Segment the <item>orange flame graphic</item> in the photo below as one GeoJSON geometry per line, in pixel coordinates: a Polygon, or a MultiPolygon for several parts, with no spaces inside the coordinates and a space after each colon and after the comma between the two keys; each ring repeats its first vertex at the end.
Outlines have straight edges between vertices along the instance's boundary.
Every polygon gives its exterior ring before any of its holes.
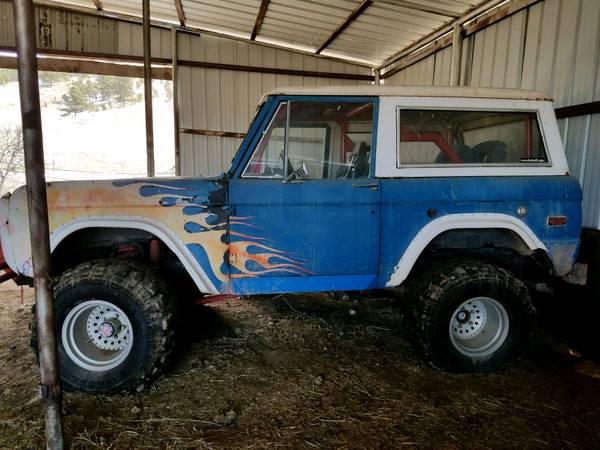
{"type": "Polygon", "coordinates": [[[230,264],[242,273],[232,273],[230,278],[249,278],[272,272],[285,272],[308,275],[313,273],[302,267],[303,261],[295,259],[285,256],[287,253],[259,243],[251,241],[238,241],[230,243],[229,249],[230,257],[230,264]],[[260,266],[265,270],[261,270],[249,272],[247,265],[248,262],[254,262],[260,266]],[[253,254],[248,251],[248,247],[257,247],[265,252],[253,254]],[[271,258],[275,258],[281,262],[270,262],[271,258]]]}

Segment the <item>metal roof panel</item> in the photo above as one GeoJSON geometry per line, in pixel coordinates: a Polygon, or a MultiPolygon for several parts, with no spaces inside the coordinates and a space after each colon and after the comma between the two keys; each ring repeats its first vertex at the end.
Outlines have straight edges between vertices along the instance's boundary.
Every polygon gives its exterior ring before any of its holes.
{"type": "MultiPolygon", "coordinates": [[[[375,66],[456,19],[486,2],[482,0],[377,0],[372,2],[327,45],[322,50],[323,56],[333,56],[351,61],[359,61],[375,66]]],[[[274,44],[286,48],[295,48],[310,52],[319,49],[359,6],[363,0],[270,0],[262,25],[256,37],[256,41],[274,44]]],[[[193,30],[214,32],[249,40],[261,6],[261,0],[181,0],[187,27],[193,30]]],[[[142,14],[142,2],[138,0],[101,0],[104,13],[122,14],[139,18],[142,14]]],[[[179,24],[179,18],[173,0],[150,0],[151,19],[171,24],[179,24]]],[[[93,0],[44,0],[43,4],[52,4],[95,10],[93,0]]]]}

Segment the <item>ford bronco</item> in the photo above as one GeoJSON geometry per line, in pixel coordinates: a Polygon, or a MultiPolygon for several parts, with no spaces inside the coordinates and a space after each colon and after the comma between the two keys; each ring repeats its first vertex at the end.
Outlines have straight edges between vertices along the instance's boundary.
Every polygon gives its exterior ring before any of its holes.
{"type": "MultiPolygon", "coordinates": [[[[172,268],[179,268],[203,296],[348,291],[400,288],[410,307],[409,325],[417,347],[435,366],[452,371],[491,371],[504,365],[524,347],[532,335],[535,311],[529,295],[538,283],[570,273],[578,252],[581,221],[581,190],[576,180],[570,176],[551,100],[542,94],[525,91],[461,88],[349,86],[279,89],[265,96],[228,172],[216,177],[162,178],[47,183],[53,261],[56,323],[61,374],[65,388],[107,393],[141,389],[162,370],[172,349],[177,308],[170,290],[172,268]]],[[[1,247],[8,268],[22,283],[33,277],[25,190],[20,188],[0,200],[1,247]]]]}

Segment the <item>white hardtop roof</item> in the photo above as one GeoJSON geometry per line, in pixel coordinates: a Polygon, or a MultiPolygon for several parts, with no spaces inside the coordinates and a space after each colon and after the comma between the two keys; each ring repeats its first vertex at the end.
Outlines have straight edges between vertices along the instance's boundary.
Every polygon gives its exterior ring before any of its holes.
{"type": "Polygon", "coordinates": [[[525,90],[494,88],[484,88],[437,86],[386,86],[364,85],[345,85],[343,86],[325,86],[283,87],[274,88],[266,93],[263,100],[270,95],[311,95],[358,96],[428,97],[479,98],[548,101],[553,99],[540,92],[525,90]]]}

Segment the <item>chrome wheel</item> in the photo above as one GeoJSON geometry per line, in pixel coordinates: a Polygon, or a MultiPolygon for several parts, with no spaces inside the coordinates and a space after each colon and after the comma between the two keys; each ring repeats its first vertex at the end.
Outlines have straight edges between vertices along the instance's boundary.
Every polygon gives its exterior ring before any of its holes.
{"type": "Polygon", "coordinates": [[[69,312],[63,323],[61,335],[63,348],[71,360],[79,366],[90,371],[101,372],[111,370],[123,362],[130,352],[133,344],[133,332],[131,322],[125,313],[117,306],[109,302],[92,299],[79,304],[69,312]]]}
{"type": "Polygon", "coordinates": [[[461,304],[454,312],[451,319],[449,329],[452,344],[460,353],[475,359],[482,359],[491,355],[503,345],[508,335],[509,327],[509,319],[506,309],[495,299],[488,297],[474,297],[461,304]]]}

